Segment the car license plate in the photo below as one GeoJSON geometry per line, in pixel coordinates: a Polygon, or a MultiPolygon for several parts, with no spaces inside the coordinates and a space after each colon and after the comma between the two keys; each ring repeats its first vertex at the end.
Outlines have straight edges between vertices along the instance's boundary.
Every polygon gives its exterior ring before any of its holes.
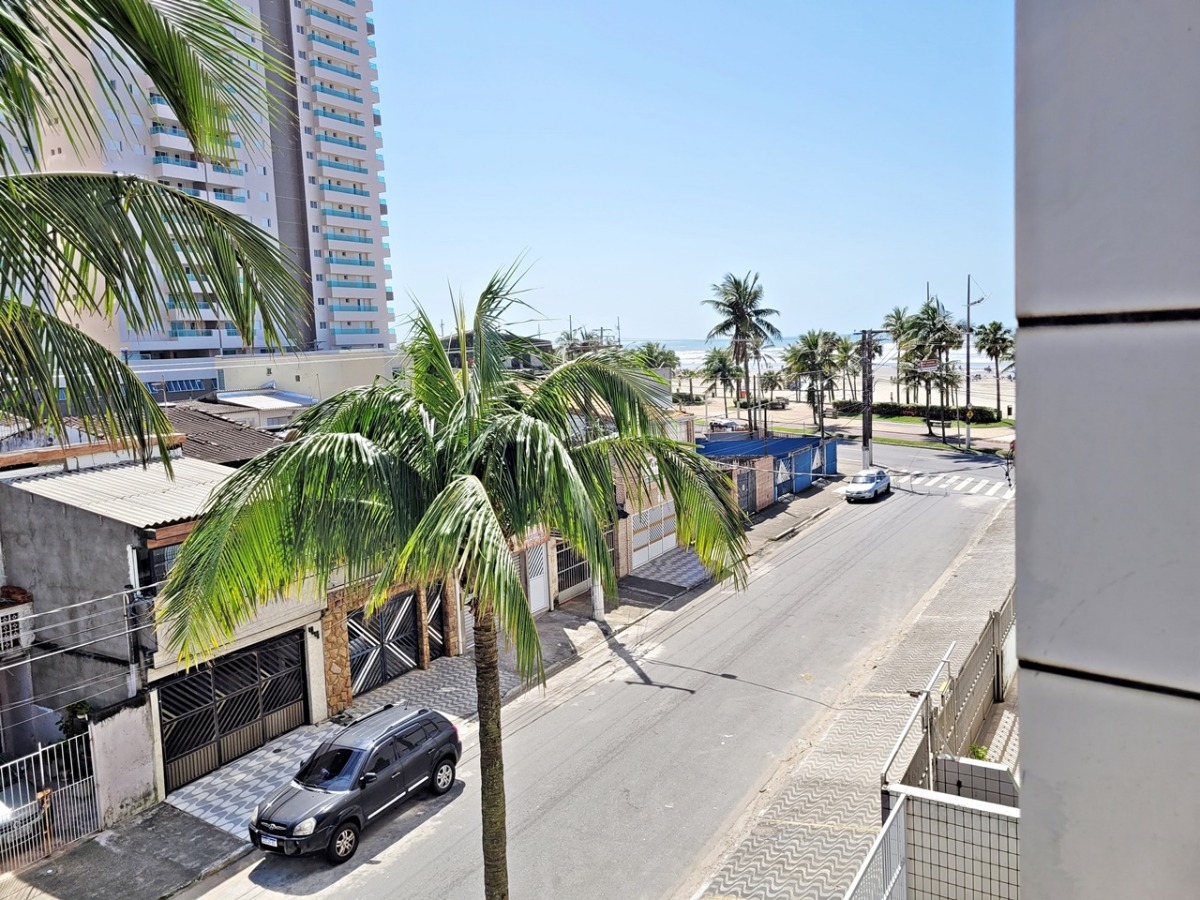
{"type": "Polygon", "coordinates": [[[265,847],[279,847],[278,839],[276,837],[264,834],[260,836],[261,844],[265,847]]]}

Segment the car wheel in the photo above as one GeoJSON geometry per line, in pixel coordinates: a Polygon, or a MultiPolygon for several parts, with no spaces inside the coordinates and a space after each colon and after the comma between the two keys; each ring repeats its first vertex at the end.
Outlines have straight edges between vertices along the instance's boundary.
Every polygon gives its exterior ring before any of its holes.
{"type": "Polygon", "coordinates": [[[328,859],[334,866],[347,862],[354,854],[358,848],[360,830],[353,821],[346,821],[336,827],[331,837],[326,853],[328,859]]]}
{"type": "Polygon", "coordinates": [[[450,757],[444,757],[435,767],[430,782],[430,792],[437,796],[443,795],[449,791],[455,783],[456,769],[454,760],[450,757]]]}
{"type": "Polygon", "coordinates": [[[892,487],[890,483],[891,482],[889,482],[884,491],[885,495],[890,495],[892,491],[892,487]]]}

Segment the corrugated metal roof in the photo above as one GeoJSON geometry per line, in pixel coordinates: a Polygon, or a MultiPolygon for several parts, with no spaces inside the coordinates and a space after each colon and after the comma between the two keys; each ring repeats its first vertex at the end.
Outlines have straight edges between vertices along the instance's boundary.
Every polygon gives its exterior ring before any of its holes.
{"type": "Polygon", "coordinates": [[[62,473],[33,476],[8,482],[14,488],[140,528],[156,527],[191,520],[198,516],[213,489],[232,473],[229,468],[201,460],[183,458],[172,460],[174,477],[169,478],[161,462],[154,462],[143,468],[140,463],[126,463],[62,473]]]}
{"type": "Polygon", "coordinates": [[[174,430],[187,436],[182,450],[185,456],[201,459],[215,463],[242,463],[277,445],[279,441],[276,437],[222,417],[214,412],[214,404],[188,401],[165,407],[164,411],[174,430]]]}
{"type": "Polygon", "coordinates": [[[820,443],[820,439],[815,437],[797,437],[793,438],[775,438],[765,441],[761,439],[706,441],[697,445],[698,452],[708,458],[731,457],[739,457],[784,456],[797,450],[815,446],[820,443]]]}

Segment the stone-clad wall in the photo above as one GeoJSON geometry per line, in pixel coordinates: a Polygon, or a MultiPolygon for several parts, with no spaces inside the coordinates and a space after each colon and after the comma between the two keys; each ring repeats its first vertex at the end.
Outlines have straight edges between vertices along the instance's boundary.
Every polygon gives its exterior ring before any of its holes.
{"type": "Polygon", "coordinates": [[[360,584],[328,592],[327,607],[323,615],[322,623],[325,678],[328,712],[331,717],[348,708],[353,700],[349,654],[349,644],[346,621],[350,614],[362,608],[366,599],[368,585],[360,584]]]}

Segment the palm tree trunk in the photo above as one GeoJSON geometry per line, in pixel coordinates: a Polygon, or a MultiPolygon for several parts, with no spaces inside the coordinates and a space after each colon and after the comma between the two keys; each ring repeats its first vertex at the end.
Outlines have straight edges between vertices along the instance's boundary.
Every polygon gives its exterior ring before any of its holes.
{"type": "Polygon", "coordinates": [[[751,384],[749,370],[749,355],[747,354],[743,361],[743,367],[746,387],[747,403],[747,414],[750,431],[753,432],[755,428],[755,419],[751,393],[751,384]]]}
{"type": "Polygon", "coordinates": [[[996,391],[996,410],[997,420],[1001,421],[1001,395],[1000,372],[1000,359],[998,355],[993,358],[995,369],[996,391]]]}
{"type": "Polygon", "coordinates": [[[722,392],[724,407],[724,415],[727,420],[728,418],[728,408],[727,385],[722,383],[722,392]]]}
{"type": "Polygon", "coordinates": [[[416,593],[417,641],[417,656],[418,668],[424,670],[430,668],[430,653],[427,596],[425,586],[420,586],[416,593]]]}
{"type": "Polygon", "coordinates": [[[507,860],[506,803],[501,733],[501,701],[496,622],[494,612],[481,616],[476,605],[474,626],[477,699],[481,777],[482,836],[485,900],[509,900],[507,860]]]}
{"type": "Polygon", "coordinates": [[[693,378],[690,374],[688,377],[689,391],[689,404],[693,403],[694,393],[693,382],[693,378]]]}

